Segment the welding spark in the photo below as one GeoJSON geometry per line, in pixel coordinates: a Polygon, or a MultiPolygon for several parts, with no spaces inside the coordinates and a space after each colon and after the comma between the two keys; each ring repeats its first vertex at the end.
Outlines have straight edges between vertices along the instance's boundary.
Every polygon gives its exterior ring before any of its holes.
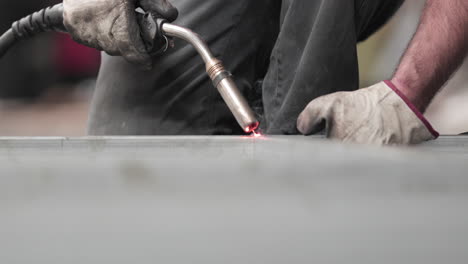
{"type": "Polygon", "coordinates": [[[253,123],[249,125],[249,126],[245,128],[245,132],[248,133],[254,133],[254,132],[259,126],[259,122],[255,122],[257,123],[253,123]]]}
{"type": "Polygon", "coordinates": [[[259,138],[257,137],[261,137],[264,135],[260,134],[262,133],[254,130],[251,135],[254,137],[259,138]]]}

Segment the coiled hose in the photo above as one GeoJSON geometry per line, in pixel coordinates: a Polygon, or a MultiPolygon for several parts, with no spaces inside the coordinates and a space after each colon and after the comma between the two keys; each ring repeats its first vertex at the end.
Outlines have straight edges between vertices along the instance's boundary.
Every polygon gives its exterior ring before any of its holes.
{"type": "Polygon", "coordinates": [[[33,36],[39,33],[51,31],[65,32],[66,30],[63,24],[63,4],[58,4],[54,6],[45,8],[21,19],[13,23],[11,28],[0,37],[0,58],[4,56],[8,51],[12,47],[19,41],[33,36]]]}

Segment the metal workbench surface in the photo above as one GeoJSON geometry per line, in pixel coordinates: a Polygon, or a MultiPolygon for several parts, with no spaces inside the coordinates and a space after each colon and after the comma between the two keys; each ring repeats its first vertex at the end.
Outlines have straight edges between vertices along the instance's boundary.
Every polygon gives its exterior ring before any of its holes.
{"type": "Polygon", "coordinates": [[[30,175],[39,174],[44,171],[50,174],[91,174],[95,173],[112,175],[122,173],[128,164],[149,172],[156,171],[160,174],[185,174],[186,172],[218,175],[222,168],[232,168],[222,173],[253,175],[276,173],[299,174],[310,174],[312,169],[315,175],[332,174],[361,175],[365,173],[369,175],[394,172],[437,175],[441,169],[445,170],[444,174],[466,174],[468,155],[468,136],[447,136],[418,146],[406,147],[384,147],[362,146],[332,142],[319,137],[287,136],[265,137],[173,137],[97,137],[75,138],[0,138],[0,171],[5,173],[30,175]]]}
{"type": "Polygon", "coordinates": [[[447,137],[415,147],[388,147],[356,146],[327,141],[318,137],[272,137],[260,138],[238,137],[42,138],[0,138],[0,263],[306,263],[468,263],[468,137],[447,137]]]}

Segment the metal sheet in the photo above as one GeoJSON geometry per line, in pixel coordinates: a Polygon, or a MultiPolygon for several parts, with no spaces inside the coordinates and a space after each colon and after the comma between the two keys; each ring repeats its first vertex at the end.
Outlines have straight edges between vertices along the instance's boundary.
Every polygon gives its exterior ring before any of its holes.
{"type": "Polygon", "coordinates": [[[445,137],[418,147],[400,148],[380,148],[339,144],[314,137],[241,138],[237,137],[156,137],[152,138],[2,138],[0,142],[0,263],[287,263],[466,263],[468,259],[468,147],[468,137],[445,137]]]}

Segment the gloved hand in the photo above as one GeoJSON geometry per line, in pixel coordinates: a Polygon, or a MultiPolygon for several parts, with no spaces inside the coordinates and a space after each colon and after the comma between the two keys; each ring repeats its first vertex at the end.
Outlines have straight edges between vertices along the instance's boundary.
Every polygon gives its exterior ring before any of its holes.
{"type": "Polygon", "coordinates": [[[297,121],[297,128],[304,136],[320,132],[326,124],[328,138],[338,139],[347,142],[382,145],[387,144],[415,144],[430,140],[436,139],[439,135],[419,111],[391,82],[386,81],[367,88],[352,92],[340,92],[320,97],[312,101],[300,115],[297,121]]]}
{"type": "Polygon", "coordinates": [[[128,61],[133,63],[140,64],[147,68],[151,67],[151,59],[146,49],[143,41],[140,35],[140,30],[137,20],[135,10],[138,7],[142,7],[145,11],[150,12],[153,16],[166,19],[172,21],[176,19],[178,15],[177,10],[166,0],[64,0],[64,25],[75,41],[85,45],[91,47],[104,51],[111,55],[119,55],[124,57],[128,61]]]}

